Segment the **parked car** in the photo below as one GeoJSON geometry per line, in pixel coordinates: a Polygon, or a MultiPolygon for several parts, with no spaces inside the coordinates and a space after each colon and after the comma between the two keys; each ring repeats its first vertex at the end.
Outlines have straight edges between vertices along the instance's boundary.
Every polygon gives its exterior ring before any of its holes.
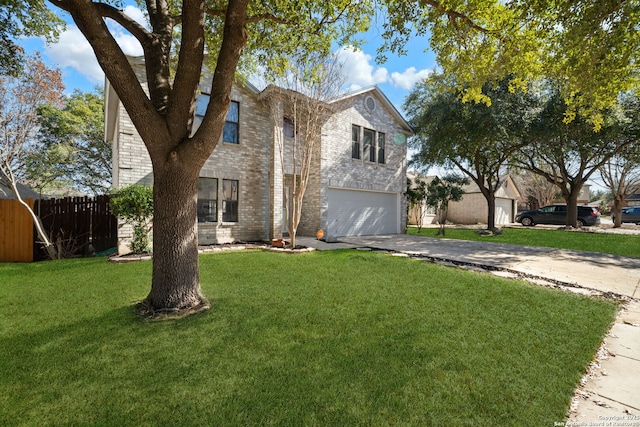
{"type": "MultiPolygon", "coordinates": [[[[622,223],[631,223],[640,224],[640,205],[635,207],[631,207],[623,208],[621,213],[621,217],[622,223]]],[[[615,212],[612,212],[612,220],[615,221],[615,212]]]]}
{"type": "MultiPolygon", "coordinates": [[[[554,204],[535,210],[523,211],[516,216],[515,220],[526,226],[532,226],[538,224],[555,224],[562,225],[566,224],[567,206],[559,204],[554,204]]],[[[600,213],[596,208],[588,206],[578,206],[578,217],[577,221],[579,226],[590,226],[600,224],[600,213]]]]}

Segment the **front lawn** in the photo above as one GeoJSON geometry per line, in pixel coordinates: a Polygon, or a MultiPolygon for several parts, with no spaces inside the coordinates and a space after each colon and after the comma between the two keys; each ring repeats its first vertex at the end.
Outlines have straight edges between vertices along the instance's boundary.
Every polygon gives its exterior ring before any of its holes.
{"type": "Polygon", "coordinates": [[[203,291],[212,303],[212,310],[180,320],[152,322],[135,317],[132,305],[147,294],[151,262],[116,265],[101,259],[67,260],[29,264],[0,264],[0,425],[229,426],[271,425],[300,426],[550,425],[564,420],[573,391],[613,320],[616,304],[492,276],[376,253],[347,250],[293,255],[256,251],[202,255],[200,260],[203,291]]]}
{"type": "MultiPolygon", "coordinates": [[[[446,228],[445,237],[452,239],[514,244],[555,248],[562,249],[570,249],[596,252],[640,258],[640,235],[613,234],[529,228],[525,229],[519,228],[503,228],[503,234],[495,236],[480,236],[475,229],[467,228],[446,228]]],[[[437,235],[438,228],[422,228],[419,234],[416,227],[407,227],[407,234],[418,235],[428,237],[442,237],[437,235]]]]}

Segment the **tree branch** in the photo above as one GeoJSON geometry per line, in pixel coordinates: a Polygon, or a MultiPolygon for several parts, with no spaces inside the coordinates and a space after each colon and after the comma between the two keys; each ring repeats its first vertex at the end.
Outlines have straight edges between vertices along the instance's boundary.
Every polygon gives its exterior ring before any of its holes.
{"type": "Polygon", "coordinates": [[[453,25],[457,27],[457,21],[461,21],[467,26],[480,32],[484,34],[495,34],[495,32],[478,25],[470,18],[466,15],[450,9],[448,9],[444,6],[438,1],[434,0],[421,0],[421,5],[423,6],[427,5],[432,7],[437,10],[442,14],[447,16],[453,25]]]}

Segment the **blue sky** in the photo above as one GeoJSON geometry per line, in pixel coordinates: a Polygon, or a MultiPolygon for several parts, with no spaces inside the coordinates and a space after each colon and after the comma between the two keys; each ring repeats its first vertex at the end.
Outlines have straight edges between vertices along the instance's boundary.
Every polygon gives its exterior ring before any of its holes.
{"type": "MultiPolygon", "coordinates": [[[[425,77],[436,67],[435,58],[432,52],[424,52],[428,44],[427,38],[414,38],[408,45],[408,55],[404,56],[389,55],[384,65],[375,63],[376,49],[382,44],[381,29],[374,24],[370,31],[364,35],[365,43],[360,50],[354,50],[346,46],[336,47],[344,61],[345,84],[352,89],[378,85],[400,112],[405,98],[416,82],[425,77]]],[[[62,15],[69,23],[56,44],[46,45],[42,39],[30,38],[22,40],[22,46],[29,52],[39,51],[47,64],[62,70],[67,93],[71,93],[75,89],[90,91],[96,86],[103,86],[104,76],[89,45],[80,32],[66,14],[62,15]]],[[[115,29],[114,35],[125,53],[132,55],[141,55],[142,51],[136,40],[122,30],[115,29]]],[[[144,20],[142,12],[131,4],[124,8],[128,14],[141,22],[144,20]]]]}

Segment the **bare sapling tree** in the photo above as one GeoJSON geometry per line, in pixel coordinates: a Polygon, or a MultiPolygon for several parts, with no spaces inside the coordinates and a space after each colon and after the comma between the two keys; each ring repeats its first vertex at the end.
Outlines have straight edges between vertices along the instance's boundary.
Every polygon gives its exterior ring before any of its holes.
{"type": "Polygon", "coordinates": [[[523,194],[527,199],[526,201],[529,206],[534,209],[551,204],[559,197],[559,193],[558,184],[550,182],[543,176],[524,170],[519,176],[518,174],[520,188],[523,194]]]}
{"type": "Polygon", "coordinates": [[[287,182],[288,191],[284,191],[285,223],[291,248],[296,248],[296,238],[303,211],[303,199],[311,177],[311,172],[318,159],[323,126],[334,110],[335,105],[328,102],[338,97],[344,81],[341,65],[335,56],[318,54],[311,58],[289,58],[285,72],[274,76],[275,85],[270,85],[265,92],[271,106],[271,117],[275,128],[274,138],[275,152],[279,157],[283,182],[287,182]]]}
{"type": "Polygon", "coordinates": [[[420,232],[423,226],[424,218],[424,207],[427,196],[427,183],[421,176],[417,175],[412,179],[407,177],[407,188],[406,193],[408,214],[407,216],[410,221],[413,220],[419,232],[420,232]]]}
{"type": "Polygon", "coordinates": [[[613,228],[619,228],[622,224],[622,209],[626,204],[627,198],[640,190],[640,157],[639,153],[634,153],[635,157],[630,154],[620,153],[613,157],[604,165],[600,169],[600,175],[602,180],[606,186],[611,191],[613,198],[613,207],[612,212],[614,219],[613,228]]]}
{"type": "Polygon", "coordinates": [[[620,113],[618,117],[615,138],[626,142],[623,149],[611,157],[599,170],[602,180],[612,193],[614,206],[613,205],[614,228],[620,227],[622,223],[622,209],[626,204],[627,198],[640,190],[640,147],[637,142],[640,132],[639,116],[640,112],[640,97],[632,91],[619,97],[620,113]]]}
{"type": "Polygon", "coordinates": [[[427,204],[435,209],[439,225],[437,235],[445,236],[445,227],[447,219],[449,202],[453,202],[463,200],[464,192],[463,186],[468,185],[469,179],[465,177],[461,177],[453,175],[449,175],[442,178],[436,177],[427,185],[426,192],[427,190],[426,200],[427,204]]]}
{"type": "Polygon", "coordinates": [[[39,218],[29,204],[23,198],[18,189],[18,183],[25,171],[25,164],[30,151],[36,143],[36,138],[38,130],[38,107],[43,104],[59,104],[62,99],[63,86],[60,70],[48,69],[38,56],[27,59],[23,72],[16,77],[0,75],[0,183],[11,189],[19,203],[27,210],[33,219],[38,237],[44,246],[50,259],[54,259],[58,256],[55,247],[47,235],[39,218]]]}

